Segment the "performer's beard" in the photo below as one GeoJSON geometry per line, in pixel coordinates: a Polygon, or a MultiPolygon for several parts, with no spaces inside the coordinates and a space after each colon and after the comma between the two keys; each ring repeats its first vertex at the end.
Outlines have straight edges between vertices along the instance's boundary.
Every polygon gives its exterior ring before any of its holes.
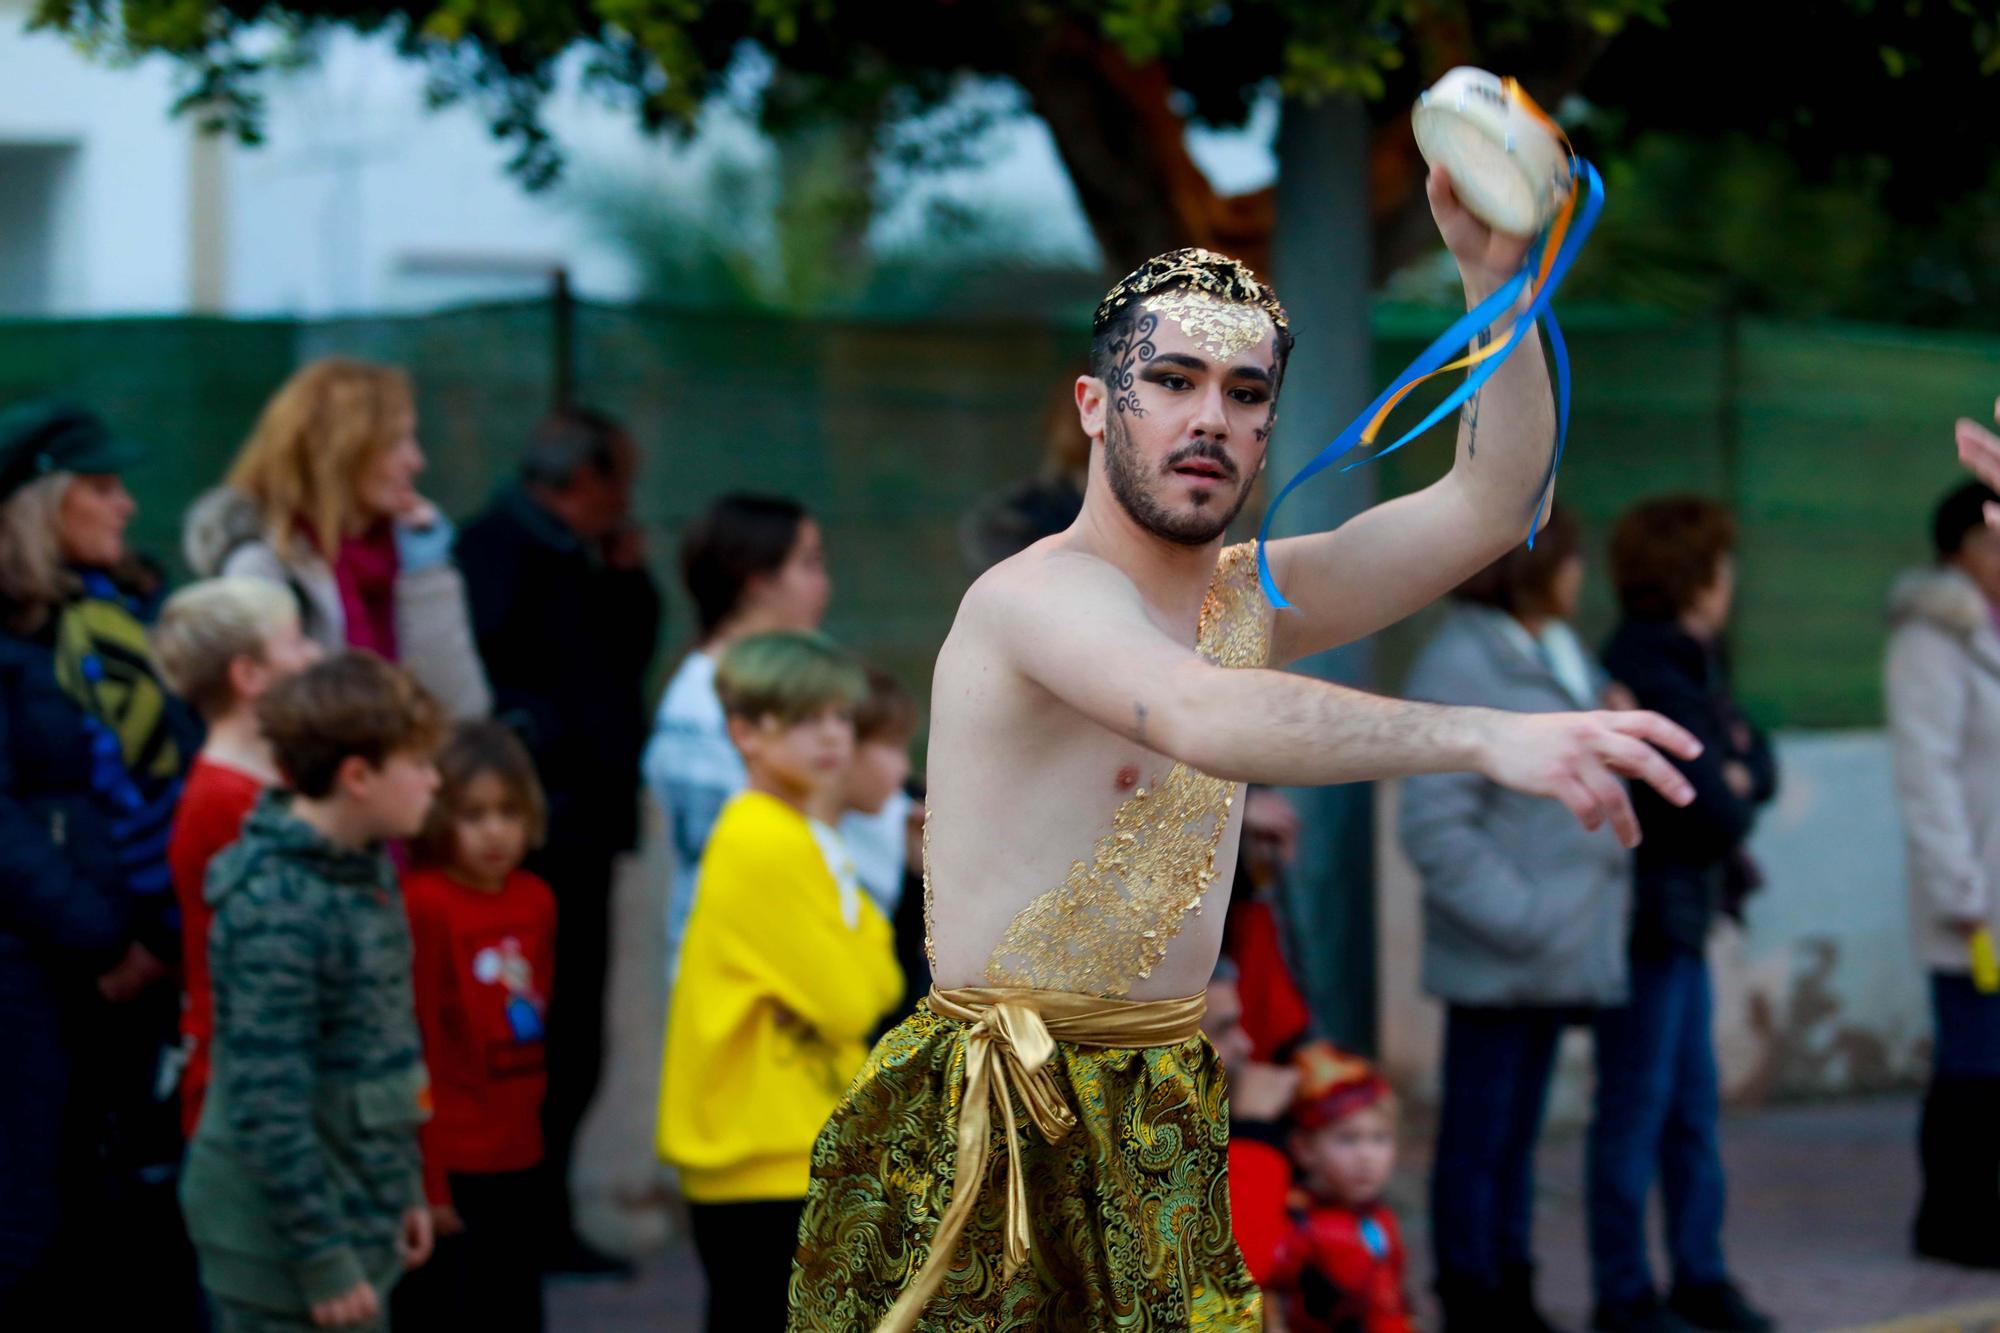
{"type": "Polygon", "coordinates": [[[1106,417],[1104,438],[1106,471],[1113,494],[1128,514],[1147,531],[1168,541],[1187,546],[1204,546],[1222,535],[1247,503],[1251,487],[1240,480],[1240,469],[1219,444],[1196,440],[1171,453],[1159,469],[1160,478],[1174,477],[1173,468],[1196,458],[1215,464],[1238,489],[1225,510],[1221,495],[1199,496],[1193,511],[1179,514],[1164,506],[1147,482],[1144,460],[1130,440],[1121,411],[1114,408],[1106,417]]]}

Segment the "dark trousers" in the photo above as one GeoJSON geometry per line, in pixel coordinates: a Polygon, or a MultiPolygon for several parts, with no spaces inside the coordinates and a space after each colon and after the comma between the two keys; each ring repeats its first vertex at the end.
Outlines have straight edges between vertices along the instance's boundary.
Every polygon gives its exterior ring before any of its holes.
{"type": "Polygon", "coordinates": [[[1600,1012],[1595,1022],[1597,1096],[1587,1155],[1589,1229],[1594,1290],[1599,1304],[1621,1307],[1654,1294],[1645,1233],[1648,1200],[1656,1177],[1664,1194],[1667,1244],[1676,1285],[1718,1282],[1727,1276],[1721,1241],[1726,1186],[1718,1146],[1719,1084],[1712,1037],[1713,1000],[1705,957],[1677,950],[1668,957],[1632,959],[1630,1003],[1600,1012]]]}
{"type": "Polygon", "coordinates": [[[507,1173],[452,1173],[448,1179],[453,1202],[465,1227],[461,1233],[439,1238],[430,1262],[403,1275],[392,1294],[393,1326],[414,1333],[462,1328],[487,1333],[543,1333],[544,1315],[539,1243],[535,1212],[542,1186],[538,1171],[507,1173]]]}
{"type": "Polygon", "coordinates": [[[1964,974],[1932,973],[1931,986],[1935,1035],[1932,1078],[1924,1098],[1919,1145],[1924,1187],[1916,1223],[1917,1244],[1927,1249],[1960,1252],[1975,1238],[1984,1238],[1986,1251],[2000,1257],[2000,1137],[1994,1130],[2000,1123],[2000,995],[1980,994],[1964,974]]]}
{"type": "Polygon", "coordinates": [[[160,988],[123,1006],[53,1011],[24,990],[0,991],[0,1031],[6,1031],[13,1061],[0,1078],[0,1328],[126,1327],[141,1323],[162,1333],[198,1333],[208,1325],[193,1252],[176,1195],[181,1150],[177,1100],[159,1095],[160,1059],[179,1001],[171,987],[160,988]],[[118,1255],[118,1282],[101,1281],[106,1254],[118,1255]]]}
{"type": "Polygon", "coordinates": [[[710,1333],[785,1333],[789,1309],[789,1285],[805,1199],[688,1205],[691,1232],[708,1284],[708,1312],[705,1327],[710,1333]]]}
{"type": "Polygon", "coordinates": [[[1431,1185],[1433,1241],[1439,1287],[1456,1301],[1459,1293],[1492,1292],[1531,1267],[1534,1190],[1534,1158],[1561,1034],[1573,1011],[1547,1007],[1480,1007],[1453,1005],[1447,1011],[1443,1061],[1443,1096],[1431,1185]]]}
{"type": "Polygon", "coordinates": [[[41,981],[22,966],[17,975],[0,974],[0,1028],[5,1030],[9,1047],[5,1077],[0,1079],[0,1326],[28,1327],[29,1302],[36,1299],[64,1223],[65,1116],[72,1083],[71,1055],[57,1014],[41,990],[41,981]]]}
{"type": "Polygon", "coordinates": [[[542,1117],[544,1144],[540,1214],[544,1236],[559,1246],[573,1234],[569,1173],[578,1131],[598,1088],[604,1063],[605,995],[609,953],[609,904],[615,853],[597,847],[580,849],[550,845],[537,854],[530,866],[550,884],[558,907],[553,988],[546,1017],[545,1046],[548,1082],[542,1117]]]}

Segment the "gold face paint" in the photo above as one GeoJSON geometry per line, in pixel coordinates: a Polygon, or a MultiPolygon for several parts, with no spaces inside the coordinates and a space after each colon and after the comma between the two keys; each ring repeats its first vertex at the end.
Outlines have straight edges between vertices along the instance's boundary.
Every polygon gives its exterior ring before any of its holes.
{"type": "Polygon", "coordinates": [[[1096,311],[1092,330],[1099,331],[1127,307],[1141,303],[1160,313],[1181,294],[1206,297],[1223,305],[1239,305],[1262,314],[1281,336],[1288,331],[1288,319],[1274,292],[1241,262],[1209,250],[1192,247],[1163,254],[1145,262],[1111,288],[1096,311]],[[1158,300],[1151,299],[1154,292],[1161,292],[1158,300]]]}
{"type": "Polygon", "coordinates": [[[1219,298],[1198,290],[1180,289],[1144,301],[1148,310],[1172,322],[1220,363],[1227,364],[1272,334],[1274,327],[1268,315],[1259,306],[1219,298]]]}

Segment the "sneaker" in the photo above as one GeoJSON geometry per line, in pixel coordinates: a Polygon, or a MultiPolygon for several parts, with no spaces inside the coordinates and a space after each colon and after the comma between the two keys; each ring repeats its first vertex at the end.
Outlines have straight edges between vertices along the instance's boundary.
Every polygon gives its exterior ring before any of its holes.
{"type": "Polygon", "coordinates": [[[1442,1315],[1442,1333],[1493,1333],[1500,1304],[1499,1293],[1491,1285],[1459,1278],[1440,1277],[1434,1285],[1442,1315]]]}
{"type": "Polygon", "coordinates": [[[543,1273],[553,1278],[630,1281],[635,1275],[635,1266],[628,1261],[606,1254],[578,1238],[572,1237],[565,1243],[557,1245],[543,1260],[543,1273]]]}
{"type": "Polygon", "coordinates": [[[1649,1294],[1641,1300],[1619,1305],[1598,1305],[1593,1314],[1591,1328],[1598,1333],[1689,1333],[1689,1326],[1678,1317],[1660,1304],[1657,1298],[1649,1294]]]}
{"type": "Polygon", "coordinates": [[[1943,1228],[1929,1227],[1919,1224],[1914,1233],[1913,1251],[1917,1257],[1973,1269],[2000,1270],[2000,1236],[1945,1232],[1943,1228]]]}
{"type": "Polygon", "coordinates": [[[1536,1303],[1533,1290],[1534,1269],[1530,1266],[1506,1271],[1502,1277],[1497,1303],[1498,1324],[1489,1322],[1487,1326],[1503,1329],[1507,1333],[1564,1333],[1561,1329],[1549,1322],[1536,1303]]]}
{"type": "Polygon", "coordinates": [[[1770,1317],[1751,1306],[1734,1283],[1725,1279],[1717,1282],[1676,1286],[1669,1299],[1669,1308],[1692,1328],[1720,1333],[1771,1333],[1777,1326],[1770,1317]]]}

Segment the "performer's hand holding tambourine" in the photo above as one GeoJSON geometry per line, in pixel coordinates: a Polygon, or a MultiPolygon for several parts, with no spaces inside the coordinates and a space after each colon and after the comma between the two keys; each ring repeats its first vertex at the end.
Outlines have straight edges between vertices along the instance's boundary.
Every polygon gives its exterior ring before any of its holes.
{"type": "Polygon", "coordinates": [[[1552,493],[1569,427],[1570,377],[1567,348],[1549,304],[1602,212],[1603,186],[1597,171],[1575,154],[1560,126],[1513,80],[1471,67],[1454,68],[1421,96],[1412,113],[1414,136],[1425,159],[1445,176],[1457,209],[1445,209],[1446,196],[1434,175],[1430,192],[1444,236],[1465,274],[1472,308],[1429,345],[1341,434],[1298,469],[1270,500],[1258,536],[1258,573],[1265,596],[1279,610],[1290,606],[1271,574],[1266,547],[1278,508],[1296,487],[1360,447],[1373,447],[1372,459],[1395,452],[1458,410],[1536,327],[1546,328],[1556,392],[1557,443],[1527,526],[1530,545],[1552,493]],[[1389,414],[1427,379],[1467,371],[1464,380],[1410,429],[1384,447],[1376,443],[1389,414]],[[1465,234],[1460,212],[1493,233],[1482,237],[1465,234]]]}
{"type": "Polygon", "coordinates": [[[1555,216],[1572,191],[1571,154],[1560,130],[1513,81],[1476,68],[1462,66],[1451,71],[1420,97],[1411,117],[1418,148],[1429,164],[1444,168],[1463,207],[1497,232],[1520,238],[1535,237],[1555,216]]]}

